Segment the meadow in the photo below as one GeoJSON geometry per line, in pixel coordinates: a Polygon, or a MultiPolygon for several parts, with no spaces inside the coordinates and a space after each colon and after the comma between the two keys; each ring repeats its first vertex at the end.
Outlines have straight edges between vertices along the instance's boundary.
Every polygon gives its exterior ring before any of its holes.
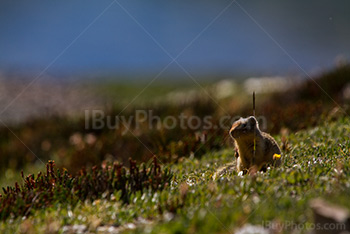
{"type": "MultiPolygon", "coordinates": [[[[234,172],[213,180],[212,176],[218,167],[234,160],[233,144],[225,127],[204,129],[204,124],[194,128],[185,128],[178,126],[171,128],[151,128],[155,123],[147,121],[139,125],[133,124],[112,130],[106,126],[98,129],[87,129],[84,117],[68,118],[64,116],[54,116],[43,118],[35,118],[11,127],[12,133],[5,127],[0,129],[0,157],[1,183],[4,187],[0,199],[0,233],[199,233],[234,233],[247,226],[259,233],[271,231],[275,233],[307,233],[312,230],[313,217],[309,202],[316,198],[324,198],[328,201],[343,207],[350,208],[347,201],[350,194],[350,134],[349,99],[346,94],[350,75],[350,65],[344,65],[282,91],[257,95],[257,116],[263,116],[266,121],[265,130],[273,135],[282,149],[283,165],[279,168],[270,168],[264,173],[242,176],[234,172]]],[[[243,91],[244,85],[240,83],[234,85],[234,92],[225,96],[221,96],[217,85],[205,84],[202,88],[182,90],[178,87],[169,88],[167,92],[136,102],[125,109],[122,101],[104,108],[105,116],[119,116],[132,117],[137,110],[152,110],[154,115],[163,120],[168,116],[177,116],[181,113],[202,119],[209,115],[211,126],[222,126],[222,116],[247,116],[252,114],[251,94],[243,91]]],[[[108,85],[108,93],[119,88],[108,85]]],[[[231,119],[225,122],[225,126],[230,127],[231,119]]],[[[156,87],[153,93],[162,87],[156,87]]]]}

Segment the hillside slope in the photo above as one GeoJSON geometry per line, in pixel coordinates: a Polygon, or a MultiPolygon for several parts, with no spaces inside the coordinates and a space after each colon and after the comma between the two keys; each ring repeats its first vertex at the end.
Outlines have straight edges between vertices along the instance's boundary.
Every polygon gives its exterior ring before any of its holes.
{"type": "Polygon", "coordinates": [[[262,232],[267,230],[262,228],[280,227],[280,233],[289,233],[293,231],[297,233],[307,233],[312,227],[312,214],[309,203],[312,198],[323,197],[336,204],[350,208],[348,201],[350,194],[350,162],[349,158],[350,150],[350,118],[346,117],[332,123],[325,123],[312,129],[301,131],[283,136],[283,141],[280,136],[275,137],[284,149],[283,154],[284,162],[281,168],[269,170],[265,173],[259,173],[254,176],[247,176],[241,177],[234,173],[213,181],[212,176],[216,169],[234,158],[233,151],[229,148],[216,152],[209,153],[200,158],[181,158],[177,164],[169,165],[173,175],[170,185],[161,191],[146,190],[137,192],[131,196],[130,203],[125,204],[117,200],[121,193],[116,192],[110,197],[84,202],[80,202],[74,206],[55,203],[43,210],[37,210],[31,216],[5,220],[0,223],[0,233],[25,232],[29,233],[62,232],[68,233],[81,231],[83,233],[93,232],[104,233],[117,233],[121,232],[134,233],[231,233],[248,223],[253,225],[262,232]]]}

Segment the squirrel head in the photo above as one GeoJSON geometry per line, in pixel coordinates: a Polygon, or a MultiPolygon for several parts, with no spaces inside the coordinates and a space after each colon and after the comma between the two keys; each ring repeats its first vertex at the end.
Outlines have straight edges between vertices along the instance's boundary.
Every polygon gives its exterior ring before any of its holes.
{"type": "Polygon", "coordinates": [[[259,131],[259,127],[258,122],[254,116],[252,116],[245,118],[241,118],[233,123],[233,124],[229,132],[230,136],[234,139],[249,137],[253,137],[253,134],[258,131],[259,131]]]}

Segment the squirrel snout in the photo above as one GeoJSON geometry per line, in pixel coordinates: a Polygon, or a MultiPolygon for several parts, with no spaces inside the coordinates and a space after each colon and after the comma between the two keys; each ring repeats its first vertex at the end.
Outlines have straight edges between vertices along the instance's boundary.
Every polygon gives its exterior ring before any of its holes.
{"type": "Polygon", "coordinates": [[[229,132],[229,133],[232,138],[236,138],[237,136],[237,130],[240,128],[241,124],[239,121],[235,121],[237,122],[234,122],[229,132]]]}

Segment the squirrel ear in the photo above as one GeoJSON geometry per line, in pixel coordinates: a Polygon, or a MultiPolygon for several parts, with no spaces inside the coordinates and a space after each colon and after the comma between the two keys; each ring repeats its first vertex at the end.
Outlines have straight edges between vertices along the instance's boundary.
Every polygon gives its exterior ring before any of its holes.
{"type": "Polygon", "coordinates": [[[250,116],[248,120],[249,121],[249,125],[252,126],[258,126],[259,128],[259,123],[258,122],[254,116],[250,116]]]}
{"type": "Polygon", "coordinates": [[[249,122],[252,123],[256,123],[257,121],[255,117],[254,116],[250,116],[249,118],[249,122]]]}
{"type": "Polygon", "coordinates": [[[258,123],[255,117],[254,116],[250,116],[248,120],[251,126],[252,125],[258,125],[258,123]]]}

